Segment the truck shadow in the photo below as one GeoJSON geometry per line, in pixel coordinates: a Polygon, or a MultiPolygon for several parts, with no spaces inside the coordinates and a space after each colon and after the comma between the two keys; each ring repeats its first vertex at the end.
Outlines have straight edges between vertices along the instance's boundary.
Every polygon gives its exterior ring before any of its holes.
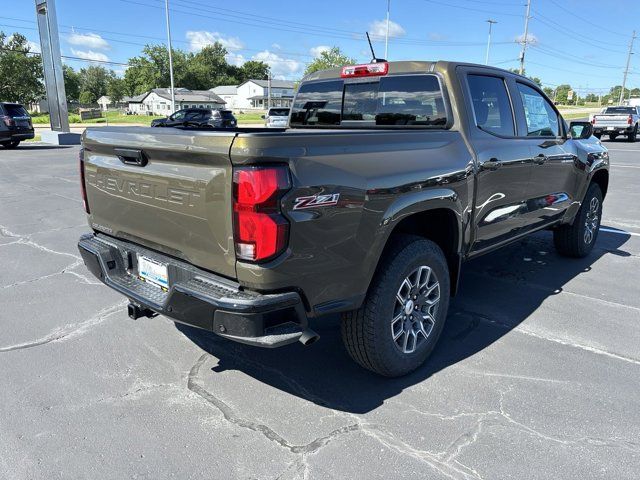
{"type": "Polygon", "coordinates": [[[478,353],[509,333],[532,314],[547,298],[562,292],[563,286],[575,277],[590,270],[592,265],[605,255],[630,256],[621,247],[631,237],[623,232],[611,233],[600,231],[595,250],[586,259],[570,259],[561,257],[554,252],[550,232],[542,232],[515,244],[465,264],[459,294],[452,302],[446,326],[435,351],[425,365],[410,375],[397,379],[382,378],[359,367],[348,357],[340,337],[338,315],[312,321],[311,327],[320,334],[322,339],[308,348],[296,343],[273,351],[229,342],[210,333],[184,325],[176,324],[179,330],[201,348],[218,359],[218,365],[202,374],[204,384],[214,383],[216,373],[227,370],[238,370],[270,386],[323,406],[337,410],[360,414],[373,410],[405,389],[423,381],[436,374],[447,375],[447,367],[478,353]]]}

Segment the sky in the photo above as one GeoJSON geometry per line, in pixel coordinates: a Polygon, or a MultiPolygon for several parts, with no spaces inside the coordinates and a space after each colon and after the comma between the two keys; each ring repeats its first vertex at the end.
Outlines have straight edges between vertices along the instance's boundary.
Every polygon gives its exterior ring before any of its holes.
{"type": "MultiPolygon", "coordinates": [[[[336,46],[359,62],[368,62],[371,57],[364,35],[367,30],[372,36],[377,57],[384,57],[387,0],[258,1],[254,0],[169,0],[173,47],[194,51],[218,40],[229,50],[228,61],[239,65],[248,60],[261,60],[270,64],[274,77],[298,80],[307,65],[324,49],[336,46]]],[[[567,82],[580,92],[606,93],[611,86],[621,84],[633,29],[640,33],[640,5],[632,0],[532,0],[526,59],[526,74],[541,78],[544,85],[553,87],[567,82]]],[[[502,68],[516,68],[524,34],[526,0],[390,0],[390,34],[388,60],[448,60],[484,63],[488,38],[489,18],[494,21],[489,63],[502,68]]],[[[139,54],[146,43],[166,43],[164,0],[56,0],[61,41],[62,55],[85,60],[64,59],[75,68],[87,66],[90,60],[99,60],[122,76],[128,59],[139,54]]],[[[0,30],[8,34],[19,32],[25,35],[37,51],[39,42],[33,0],[0,0],[0,30]]],[[[627,85],[640,88],[640,37],[635,43],[627,85]]]]}

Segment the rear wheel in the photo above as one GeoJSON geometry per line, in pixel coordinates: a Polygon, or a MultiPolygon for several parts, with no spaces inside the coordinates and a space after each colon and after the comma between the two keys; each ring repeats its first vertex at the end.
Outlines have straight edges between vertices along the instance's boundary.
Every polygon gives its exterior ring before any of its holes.
{"type": "Polygon", "coordinates": [[[13,149],[17,147],[20,143],[19,139],[14,141],[2,142],[2,146],[7,149],[13,149]]]}
{"type": "Polygon", "coordinates": [[[637,124],[634,129],[631,133],[628,134],[627,139],[630,142],[635,142],[637,137],[637,135],[638,129],[637,124]]]}
{"type": "Polygon", "coordinates": [[[383,376],[394,377],[405,375],[422,365],[434,349],[445,322],[449,302],[450,284],[448,267],[443,252],[435,243],[417,236],[403,235],[394,239],[370,287],[365,301],[360,309],[343,314],[342,323],[342,339],[349,354],[359,365],[383,376]]]}
{"type": "Polygon", "coordinates": [[[597,238],[602,214],[602,193],[600,187],[593,182],[589,187],[586,195],[572,225],[564,225],[554,230],[554,244],[556,249],[561,255],[578,258],[587,256],[592,250],[597,238]]]}

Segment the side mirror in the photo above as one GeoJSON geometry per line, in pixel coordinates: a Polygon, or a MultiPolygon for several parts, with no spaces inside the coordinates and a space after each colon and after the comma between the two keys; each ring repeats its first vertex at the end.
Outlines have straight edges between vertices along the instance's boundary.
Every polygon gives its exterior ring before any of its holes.
{"type": "Polygon", "coordinates": [[[593,125],[589,122],[571,122],[569,128],[571,138],[576,139],[586,139],[590,138],[593,134],[593,125]]]}

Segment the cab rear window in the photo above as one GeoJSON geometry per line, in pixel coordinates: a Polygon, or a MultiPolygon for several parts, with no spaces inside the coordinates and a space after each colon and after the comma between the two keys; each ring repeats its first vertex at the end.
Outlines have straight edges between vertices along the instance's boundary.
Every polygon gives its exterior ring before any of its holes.
{"type": "Polygon", "coordinates": [[[383,77],[379,79],[345,83],[341,80],[317,82],[302,85],[294,102],[291,122],[291,126],[306,126],[381,127],[401,127],[406,126],[428,128],[443,128],[448,123],[442,91],[438,78],[434,75],[404,75],[383,77]]]}

